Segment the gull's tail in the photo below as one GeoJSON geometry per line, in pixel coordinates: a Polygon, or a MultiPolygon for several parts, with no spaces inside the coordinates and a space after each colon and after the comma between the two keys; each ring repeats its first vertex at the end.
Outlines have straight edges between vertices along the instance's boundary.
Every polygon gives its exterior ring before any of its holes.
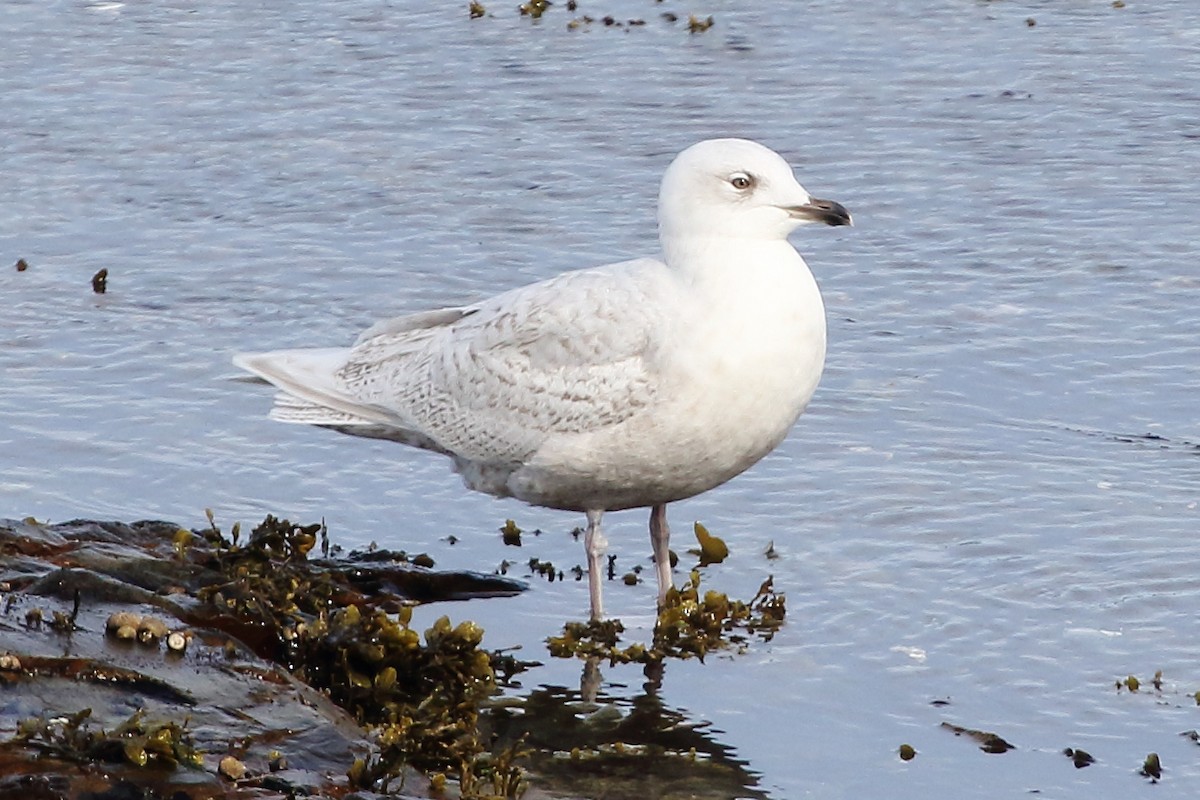
{"type": "Polygon", "coordinates": [[[400,423],[394,416],[376,407],[359,402],[345,394],[338,385],[337,373],[345,363],[350,350],[346,348],[300,349],[236,355],[232,360],[235,365],[263,379],[280,390],[276,397],[269,417],[280,422],[347,428],[378,425],[395,426],[400,423]]]}

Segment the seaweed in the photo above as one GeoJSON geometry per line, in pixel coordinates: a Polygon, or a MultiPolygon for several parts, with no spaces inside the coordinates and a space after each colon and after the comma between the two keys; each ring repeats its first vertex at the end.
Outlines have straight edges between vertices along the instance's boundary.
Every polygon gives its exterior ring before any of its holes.
{"type": "Polygon", "coordinates": [[[647,646],[637,642],[624,648],[618,645],[625,626],[618,620],[606,620],[566,623],[562,634],[547,639],[548,652],[557,657],[599,657],[612,663],[654,663],[669,658],[685,659],[694,657],[703,660],[709,652],[727,650],[745,652],[752,636],[768,643],[783,623],[786,613],[785,596],[774,591],[772,578],[768,577],[750,601],[746,602],[730,599],[726,594],[710,590],[701,593],[700,571],[694,570],[685,585],[668,591],[666,599],[658,613],[651,644],[647,646]]]}

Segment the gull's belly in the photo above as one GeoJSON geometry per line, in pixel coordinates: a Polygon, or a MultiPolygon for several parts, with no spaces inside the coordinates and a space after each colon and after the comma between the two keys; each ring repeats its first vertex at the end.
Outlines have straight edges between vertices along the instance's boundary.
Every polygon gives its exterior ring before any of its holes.
{"type": "Polygon", "coordinates": [[[572,510],[602,509],[612,510],[666,503],[698,494],[722,484],[750,467],[781,443],[815,391],[825,357],[823,314],[817,324],[809,319],[794,330],[772,331],[783,335],[748,358],[744,350],[687,367],[662,387],[656,404],[624,423],[596,432],[551,438],[534,456],[508,476],[505,492],[532,504],[572,510]]]}

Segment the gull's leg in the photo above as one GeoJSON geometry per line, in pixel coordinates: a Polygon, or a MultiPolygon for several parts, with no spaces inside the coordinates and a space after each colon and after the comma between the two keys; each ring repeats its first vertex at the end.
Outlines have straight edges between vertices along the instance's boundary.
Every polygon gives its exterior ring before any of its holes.
{"type": "Polygon", "coordinates": [[[584,701],[590,703],[595,703],[602,684],[603,677],[599,667],[599,656],[592,655],[586,658],[581,678],[580,694],[584,701]]]}
{"type": "Polygon", "coordinates": [[[601,560],[607,549],[607,541],[599,528],[603,510],[590,510],[586,512],[588,523],[585,539],[585,546],[588,564],[588,578],[592,621],[598,621],[603,618],[602,599],[602,585],[601,560]]]}
{"type": "Polygon", "coordinates": [[[658,604],[660,608],[664,605],[668,591],[673,585],[670,561],[669,542],[670,533],[667,521],[666,504],[652,506],[650,517],[650,535],[655,561],[659,592],[658,597],[658,604]]]}

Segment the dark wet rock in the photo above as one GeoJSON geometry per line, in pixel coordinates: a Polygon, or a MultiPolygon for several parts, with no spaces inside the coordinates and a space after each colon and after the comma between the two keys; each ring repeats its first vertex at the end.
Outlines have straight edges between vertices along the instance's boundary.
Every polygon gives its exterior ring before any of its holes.
{"type": "MultiPolygon", "coordinates": [[[[445,690],[437,683],[458,668],[455,653],[493,689],[491,657],[478,647],[483,633],[470,622],[438,631],[436,643],[387,620],[386,611],[410,612],[413,601],[515,593],[523,587],[519,582],[468,573],[436,573],[406,564],[398,554],[376,552],[309,561],[306,557],[323,529],[269,518],[239,545],[215,529],[188,531],[168,522],[119,523],[78,520],[55,525],[0,520],[0,733],[0,754],[1,796],[42,797],[266,797],[349,791],[354,764],[374,765],[373,777],[418,789],[428,782],[399,759],[388,760],[364,716],[333,702],[349,698],[347,675],[362,676],[358,660],[374,646],[351,636],[361,628],[344,623],[349,618],[371,619],[404,641],[409,662],[424,658],[442,669],[405,673],[380,711],[410,709],[445,690]]],[[[370,682],[356,702],[372,709],[382,685],[370,682]]]]}
{"type": "Polygon", "coordinates": [[[542,687],[526,697],[503,697],[497,690],[529,665],[482,647],[483,632],[475,623],[440,618],[425,632],[410,628],[414,601],[513,593],[525,585],[495,576],[436,572],[407,564],[403,554],[377,550],[331,558],[324,529],[269,517],[245,537],[235,526],[227,536],[215,528],[187,530],[171,523],[0,521],[0,797],[24,800],[225,799],[458,797],[468,800],[514,797],[702,798],[765,797],[744,765],[711,735],[657,698],[669,654],[717,648],[711,638],[759,624],[767,634],[782,620],[782,600],[765,586],[742,619],[739,605],[714,592],[701,597],[697,577],[673,597],[667,618],[685,627],[646,668],[645,694],[634,698],[599,698],[599,660],[587,659],[581,692],[542,687]]]}

